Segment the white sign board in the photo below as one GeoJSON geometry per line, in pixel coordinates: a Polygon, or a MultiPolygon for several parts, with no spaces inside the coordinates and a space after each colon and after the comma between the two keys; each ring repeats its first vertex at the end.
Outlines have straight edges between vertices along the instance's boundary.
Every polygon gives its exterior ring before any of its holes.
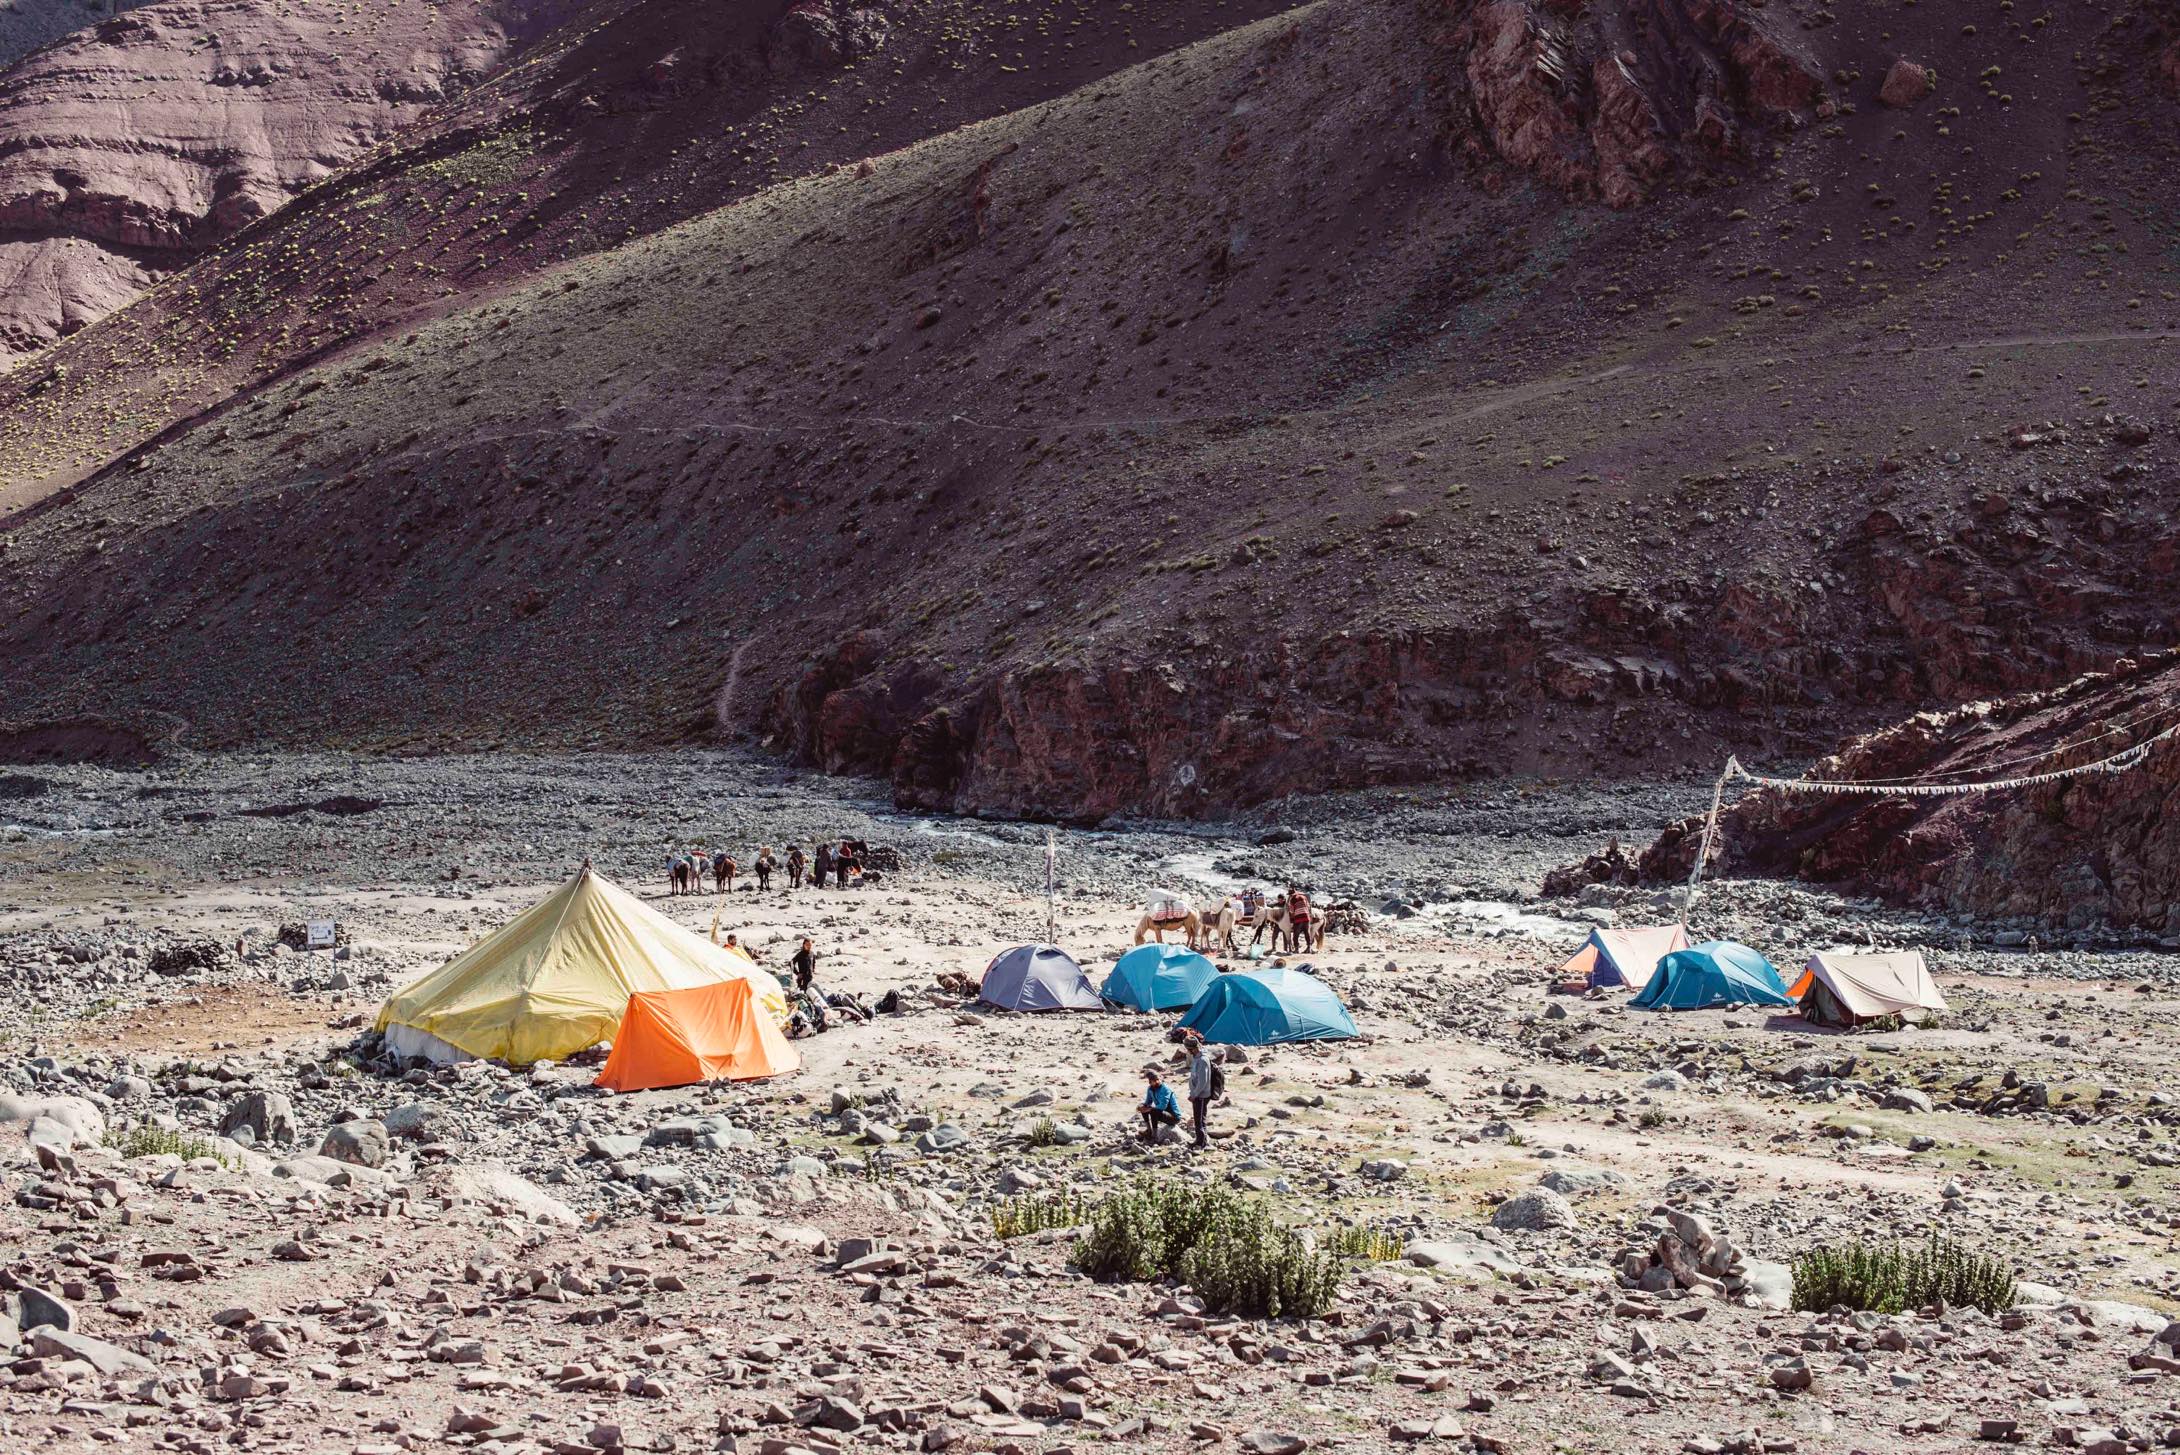
{"type": "Polygon", "coordinates": [[[334,947],[336,934],[335,922],[331,920],[312,920],[306,922],[306,949],[326,949],[334,947]]]}

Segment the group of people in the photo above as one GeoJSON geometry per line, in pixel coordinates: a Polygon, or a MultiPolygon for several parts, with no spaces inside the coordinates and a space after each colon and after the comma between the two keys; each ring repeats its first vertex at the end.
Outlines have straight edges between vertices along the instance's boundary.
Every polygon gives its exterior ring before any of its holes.
{"type": "Polygon", "coordinates": [[[672,896],[704,894],[708,882],[718,895],[732,893],[737,875],[754,880],[758,892],[769,892],[774,874],[784,872],[789,890],[800,890],[807,879],[813,887],[825,888],[830,877],[840,889],[864,876],[870,848],[860,839],[820,842],[809,856],[800,845],[790,845],[779,859],[768,846],[760,846],[746,868],[729,853],[698,847],[670,852],[667,873],[672,896]]]}
{"type": "MultiPolygon", "coordinates": [[[[1208,1113],[1211,1103],[1224,1089],[1224,1075],[1211,1057],[1202,1036],[1184,1029],[1180,1034],[1188,1055],[1186,1093],[1190,1108],[1193,1145],[1199,1149],[1208,1147],[1208,1113]]],[[[1143,1072],[1148,1086],[1138,1109],[1142,1125],[1141,1140],[1154,1144],[1165,1129],[1177,1127],[1180,1119],[1179,1105],[1172,1088],[1166,1084],[1163,1072],[1154,1066],[1143,1072]]]]}

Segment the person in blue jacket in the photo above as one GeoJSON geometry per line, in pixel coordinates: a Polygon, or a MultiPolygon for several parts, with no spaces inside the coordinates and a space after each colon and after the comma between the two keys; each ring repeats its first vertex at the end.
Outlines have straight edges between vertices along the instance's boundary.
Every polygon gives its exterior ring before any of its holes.
{"type": "Polygon", "coordinates": [[[1154,1144],[1163,1129],[1177,1126],[1180,1119],[1178,1102],[1172,1089],[1165,1085],[1159,1070],[1151,1069],[1144,1072],[1148,1087],[1139,1108],[1143,1125],[1141,1140],[1154,1144]]]}

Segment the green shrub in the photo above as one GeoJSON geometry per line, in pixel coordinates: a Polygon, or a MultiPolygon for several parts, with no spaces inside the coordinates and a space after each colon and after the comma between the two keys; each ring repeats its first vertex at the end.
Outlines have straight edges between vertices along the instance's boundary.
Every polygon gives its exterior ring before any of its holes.
{"type": "Polygon", "coordinates": [[[1835,1246],[1822,1246],[1796,1258],[1792,1266],[1794,1309],[1815,1312],[1841,1306],[1863,1311],[1896,1313],[1941,1302],[1951,1306],[1972,1306],[1994,1314],[2011,1307],[2017,1299],[2013,1276],[1999,1261],[1970,1251],[1933,1233],[1921,1249],[1865,1243],[1858,1240],[1835,1246]]]}
{"type": "Polygon", "coordinates": [[[1053,1118],[1044,1117],[1037,1120],[1032,1126],[1028,1135],[1029,1145],[1036,1148],[1042,1148],[1060,1145],[1061,1140],[1057,1123],[1053,1118]]]}
{"type": "Polygon", "coordinates": [[[1645,1129],[1653,1129],[1664,1125],[1667,1119],[1667,1115],[1662,1109],[1650,1108],[1641,1112],[1638,1118],[1638,1125],[1645,1129]]]}
{"type": "Polygon", "coordinates": [[[210,1140],[146,1123],[124,1128],[108,1128],[101,1138],[102,1145],[118,1151],[126,1160],[169,1153],[187,1162],[207,1158],[225,1161],[210,1140]]]}
{"type": "Polygon", "coordinates": [[[1071,1191],[1062,1191],[1045,1197],[1012,1199],[994,1206],[991,1216],[995,1235],[1004,1240],[1053,1229],[1079,1226],[1090,1220],[1094,1208],[1089,1202],[1071,1191]]]}
{"type": "Polygon", "coordinates": [[[1407,1244],[1402,1236],[1387,1229],[1360,1225],[1349,1225],[1337,1229],[1328,1240],[1329,1251],[1335,1256],[1377,1262],[1394,1262],[1404,1258],[1407,1244]]]}
{"type": "Polygon", "coordinates": [[[1328,1310],[1345,1273],[1338,1254],[1313,1251],[1299,1234],[1277,1222],[1262,1201],[1243,1197],[1229,1189],[1143,1179],[1124,1187],[1100,1203],[1073,1258],[1076,1269],[1105,1282],[1176,1279],[1190,1284],[1213,1312],[1235,1312],[1248,1317],[1313,1316],[1328,1310]]]}

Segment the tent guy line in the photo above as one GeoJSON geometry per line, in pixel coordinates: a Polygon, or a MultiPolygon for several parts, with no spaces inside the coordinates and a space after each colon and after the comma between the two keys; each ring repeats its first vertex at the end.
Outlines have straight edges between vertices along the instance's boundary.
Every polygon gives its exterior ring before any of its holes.
{"type": "MultiPolygon", "coordinates": [[[[1731,755],[1717,781],[1683,898],[1681,921],[1687,924],[1703,872],[1717,846],[1719,818],[1726,784],[1737,778],[1763,788],[1832,794],[1864,793],[1879,796],[1948,796],[2010,791],[2097,773],[2122,773],[2140,766],[2153,747],[2180,736],[2180,723],[2176,723],[2129,747],[2091,762],[2041,773],[1962,783],[1915,781],[1899,782],[1787,778],[1751,773],[1731,755]]],[[[2084,744],[2076,744],[2036,756],[2048,759],[2077,749],[2084,744]]],[[[2096,741],[2109,732],[2083,741],[2096,741]]]]}

